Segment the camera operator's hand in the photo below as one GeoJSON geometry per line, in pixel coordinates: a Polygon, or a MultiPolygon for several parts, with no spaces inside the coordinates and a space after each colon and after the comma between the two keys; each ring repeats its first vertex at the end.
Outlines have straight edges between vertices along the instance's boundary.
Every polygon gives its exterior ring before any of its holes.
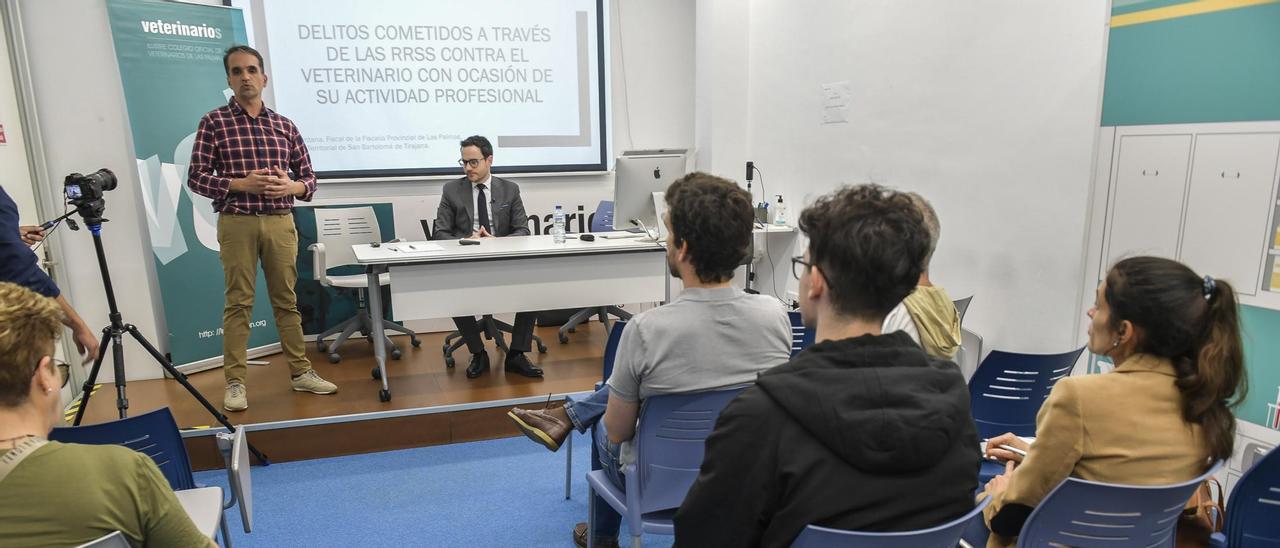
{"type": "Polygon", "coordinates": [[[83,364],[87,365],[97,359],[99,351],[99,341],[95,333],[82,323],[82,324],[73,331],[74,341],[79,352],[83,359],[83,364]]]}
{"type": "Polygon", "coordinates": [[[74,342],[83,359],[84,364],[92,363],[98,356],[99,350],[99,342],[98,335],[93,332],[69,303],[62,294],[55,299],[64,312],[63,324],[72,329],[74,342]]]}
{"type": "Polygon", "coordinates": [[[272,181],[264,195],[271,198],[276,198],[290,196],[296,196],[305,192],[305,185],[297,181],[291,180],[283,169],[278,167],[274,169],[274,174],[272,181]]]}
{"type": "Polygon", "coordinates": [[[20,236],[23,242],[27,245],[33,245],[43,240],[45,236],[45,233],[43,228],[39,226],[20,226],[19,229],[20,236]]]}
{"type": "Polygon", "coordinates": [[[264,168],[252,171],[243,178],[236,179],[232,179],[229,190],[235,192],[245,192],[251,194],[259,195],[268,194],[268,190],[273,184],[275,177],[271,175],[270,171],[264,168]]]}

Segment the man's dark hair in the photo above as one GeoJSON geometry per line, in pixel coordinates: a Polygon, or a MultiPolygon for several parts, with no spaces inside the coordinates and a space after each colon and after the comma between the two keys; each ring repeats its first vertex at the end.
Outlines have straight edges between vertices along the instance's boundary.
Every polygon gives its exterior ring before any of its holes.
{"type": "Polygon", "coordinates": [[[920,210],[908,195],[873,184],[842,188],[820,199],[801,213],[798,226],[809,238],[808,249],[811,263],[819,267],[831,291],[831,300],[838,314],[852,318],[881,320],[915,288],[930,247],[931,238],[920,210]]]}
{"type": "Polygon", "coordinates": [[[470,146],[474,146],[478,148],[482,154],[482,158],[487,158],[493,155],[493,148],[491,143],[485,136],[473,135],[461,141],[460,148],[464,148],[470,146]]]}
{"type": "Polygon", "coordinates": [[[224,54],[224,69],[229,77],[230,74],[229,59],[232,54],[239,53],[248,53],[254,55],[258,62],[258,67],[260,72],[265,72],[264,62],[261,54],[255,49],[246,45],[236,45],[227,49],[224,54]]]}
{"type": "Polygon", "coordinates": [[[702,172],[694,172],[674,181],[664,193],[674,244],[678,246],[687,242],[691,261],[699,279],[705,284],[731,279],[737,266],[746,259],[751,241],[754,217],[750,197],[741,187],[725,179],[702,172]]]}

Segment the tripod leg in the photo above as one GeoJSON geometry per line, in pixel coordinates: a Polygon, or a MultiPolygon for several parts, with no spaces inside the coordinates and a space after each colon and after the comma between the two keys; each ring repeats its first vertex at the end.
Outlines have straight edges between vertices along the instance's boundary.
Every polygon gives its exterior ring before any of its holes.
{"type": "MultiPolygon", "coordinates": [[[[129,324],[124,327],[159,364],[166,372],[176,380],[221,424],[231,432],[236,432],[236,427],[230,423],[226,416],[217,410],[189,381],[187,376],[171,364],[138,330],[135,325],[129,324]]],[[[248,449],[264,466],[270,465],[269,459],[249,442],[248,449]]]]}
{"type": "Polygon", "coordinates": [[[124,368],[124,352],[122,334],[119,330],[113,328],[111,335],[113,345],[112,350],[113,368],[115,377],[114,382],[117,393],[117,407],[120,419],[127,418],[129,405],[126,393],[126,380],[124,368]]]}
{"type": "Polygon", "coordinates": [[[104,328],[99,347],[99,355],[95,359],[89,375],[82,388],[81,401],[75,417],[72,424],[76,427],[80,425],[89,401],[101,365],[105,357],[108,346],[108,342],[110,339],[110,328],[104,328]]]}

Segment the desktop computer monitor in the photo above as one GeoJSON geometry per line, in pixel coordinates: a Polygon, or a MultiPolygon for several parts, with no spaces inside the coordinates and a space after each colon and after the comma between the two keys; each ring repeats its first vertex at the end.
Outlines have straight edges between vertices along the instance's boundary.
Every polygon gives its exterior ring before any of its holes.
{"type": "Polygon", "coordinates": [[[613,228],[618,231],[639,228],[641,223],[650,230],[660,230],[661,222],[655,209],[653,192],[663,192],[673,182],[686,174],[687,151],[683,149],[665,149],[661,150],[627,151],[617,158],[615,168],[615,182],[613,228]]]}

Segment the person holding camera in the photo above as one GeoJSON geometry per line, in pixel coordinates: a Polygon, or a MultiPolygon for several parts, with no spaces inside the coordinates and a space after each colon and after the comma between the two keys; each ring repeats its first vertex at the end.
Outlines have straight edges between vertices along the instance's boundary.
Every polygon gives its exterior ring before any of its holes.
{"type": "Polygon", "coordinates": [[[225,280],[225,301],[223,317],[223,345],[226,386],[223,407],[230,412],[248,409],[246,382],[247,351],[258,261],[261,260],[281,345],[291,370],[293,391],[333,395],[338,386],[319,377],[308,361],[294,287],[297,279],[297,234],[292,214],[295,199],[310,201],[316,190],[316,180],[307,148],[295,124],[264,105],[261,93],[268,80],[260,53],[247,46],[233,46],[224,53],[224,65],[228,84],[235,94],[227,104],[208,113],[199,122],[190,162],[188,185],[194,192],[212,199],[214,210],[219,213],[217,232],[225,280]]]}
{"type": "Polygon", "coordinates": [[[17,205],[0,185],[0,281],[13,282],[56,300],[63,313],[62,323],[73,330],[73,339],[85,365],[98,358],[99,339],[67,301],[51,278],[38,265],[38,257],[29,246],[44,239],[44,230],[38,226],[20,226],[17,205]]]}

